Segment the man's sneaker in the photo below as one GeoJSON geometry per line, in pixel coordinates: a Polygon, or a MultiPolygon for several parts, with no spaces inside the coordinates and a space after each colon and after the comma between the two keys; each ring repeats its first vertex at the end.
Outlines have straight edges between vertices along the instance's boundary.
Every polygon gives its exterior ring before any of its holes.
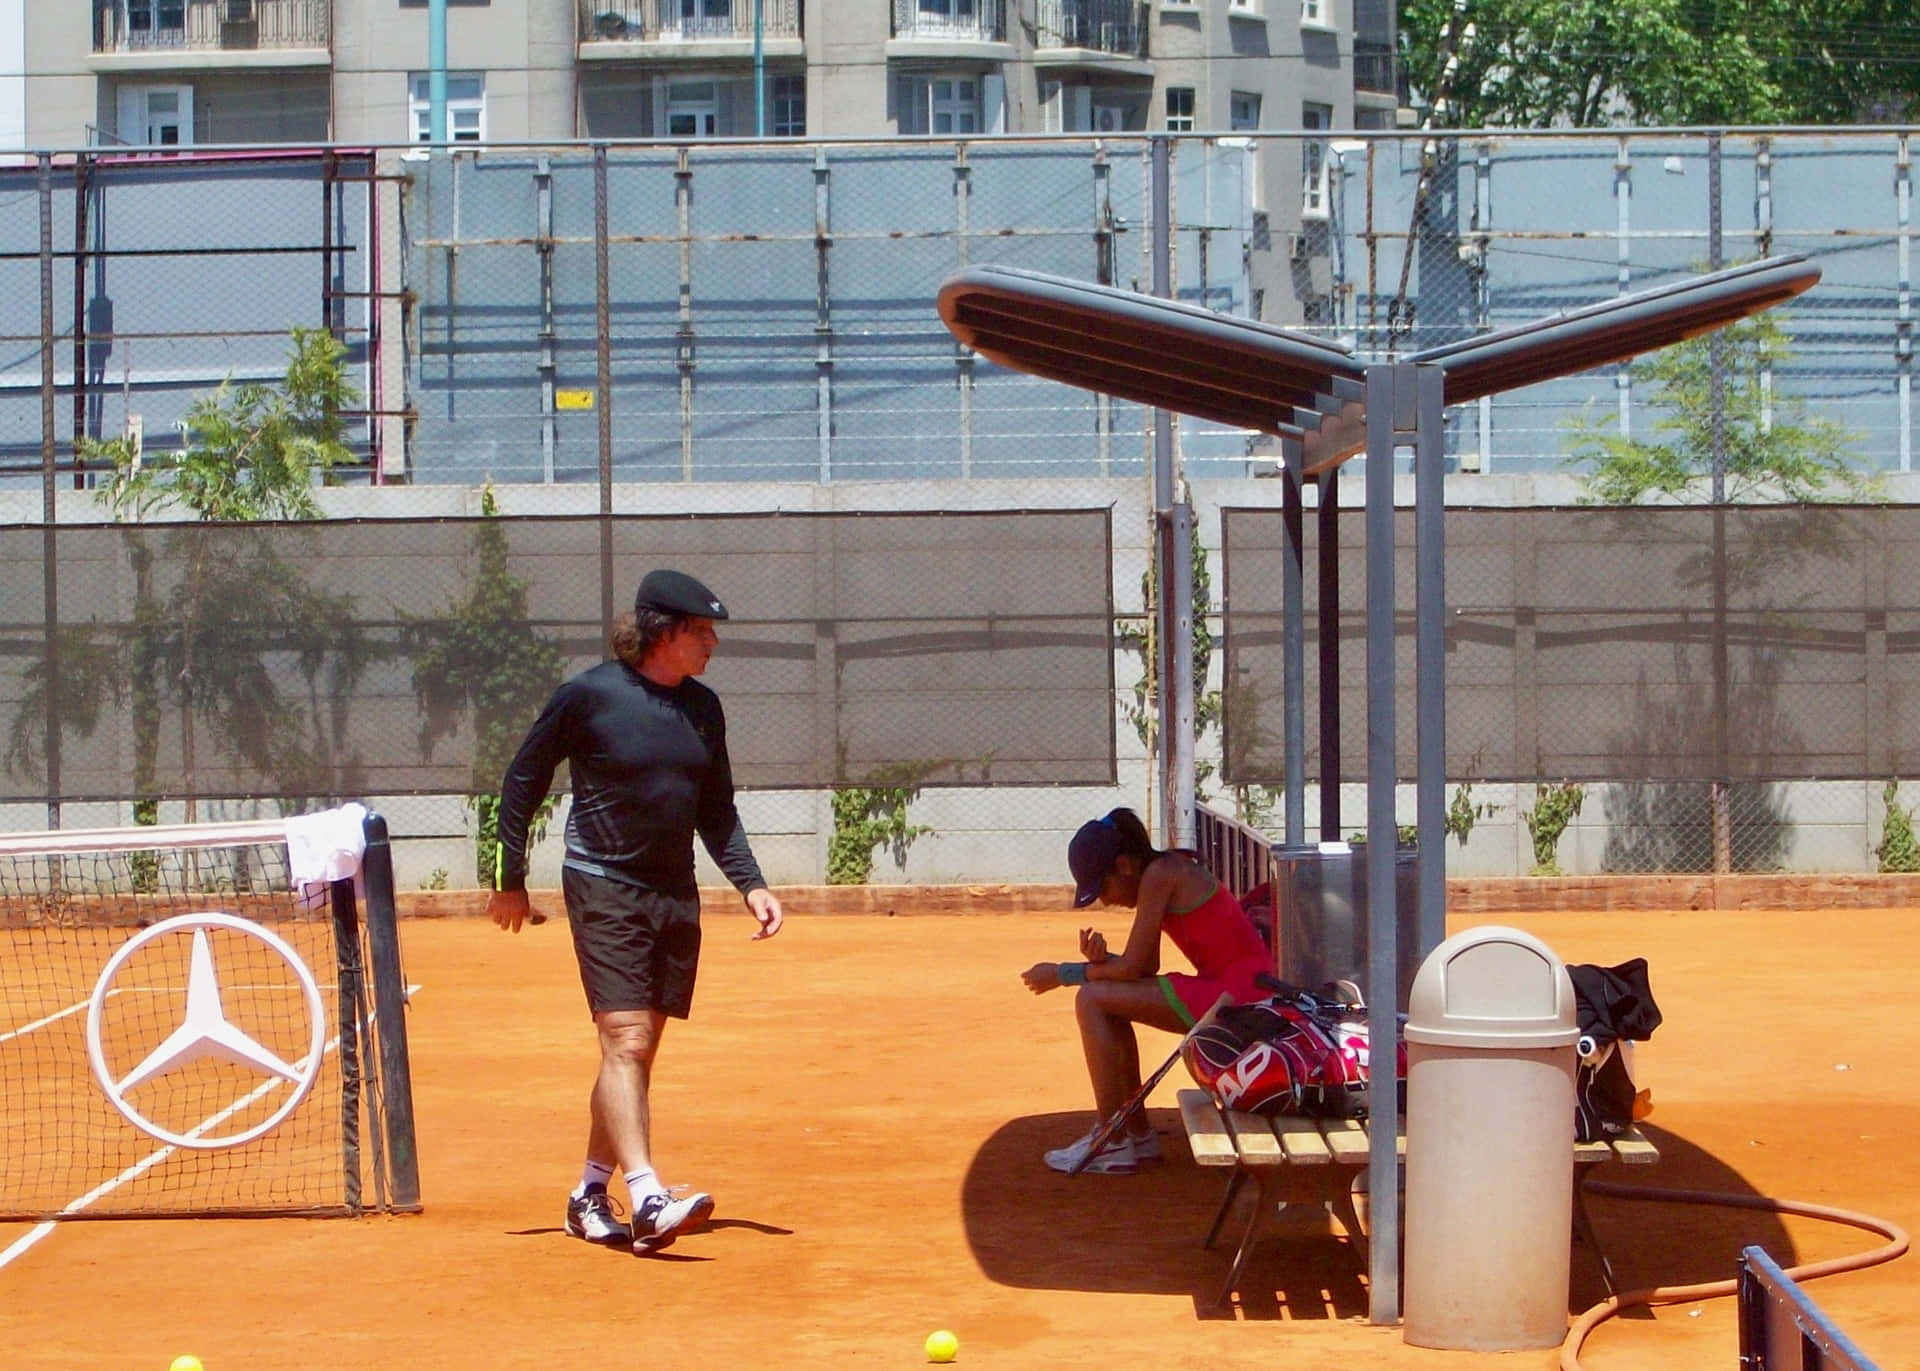
{"type": "Polygon", "coordinates": [[[700,1191],[677,1195],[663,1190],[638,1201],[632,1227],[632,1249],[637,1254],[643,1255],[666,1248],[680,1235],[698,1232],[705,1228],[715,1206],[711,1196],[700,1191]]]}
{"type": "Polygon", "coordinates": [[[1156,1134],[1151,1134],[1138,1138],[1117,1138],[1109,1141],[1100,1151],[1089,1159],[1090,1146],[1097,1132],[1097,1128],[1066,1147],[1048,1151],[1043,1158],[1048,1168],[1065,1173],[1132,1174],[1141,1164],[1160,1160],[1163,1154],[1156,1134]]]}
{"type": "Polygon", "coordinates": [[[628,1225],[620,1221],[611,1198],[603,1185],[592,1185],[583,1193],[569,1196],[564,1229],[569,1235],[599,1245],[615,1245],[631,1242],[631,1234],[628,1225]]]}

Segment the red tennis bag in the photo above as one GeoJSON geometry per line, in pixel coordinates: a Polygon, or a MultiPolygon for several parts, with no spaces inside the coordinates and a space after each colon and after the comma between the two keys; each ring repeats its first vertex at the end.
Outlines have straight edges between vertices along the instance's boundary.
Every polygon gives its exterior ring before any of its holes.
{"type": "MultiPolygon", "coordinates": [[[[1183,1052],[1190,1073],[1224,1110],[1329,1118],[1364,1118],[1368,1114],[1370,1091],[1370,1033],[1364,1010],[1303,991],[1292,990],[1260,1001],[1229,1007],[1217,1014],[1214,1023],[1191,1036],[1183,1052]]],[[[1398,1078],[1404,1084],[1406,1062],[1404,1043],[1397,1043],[1398,1078]]]]}

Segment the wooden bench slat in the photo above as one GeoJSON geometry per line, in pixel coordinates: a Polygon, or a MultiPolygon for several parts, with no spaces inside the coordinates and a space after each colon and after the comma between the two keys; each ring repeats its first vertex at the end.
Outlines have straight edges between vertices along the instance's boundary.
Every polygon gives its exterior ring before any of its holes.
{"type": "Polygon", "coordinates": [[[1336,1161],[1346,1165],[1364,1165],[1369,1157],[1368,1135],[1359,1121],[1350,1119],[1331,1119],[1320,1122],[1320,1130],[1336,1161]]]}
{"type": "Polygon", "coordinates": [[[1638,1165],[1650,1164],[1658,1161],[1660,1156],[1657,1146],[1639,1132],[1638,1127],[1633,1127],[1624,1135],[1613,1140],[1612,1149],[1615,1156],[1624,1163],[1638,1165]]]}
{"type": "Polygon", "coordinates": [[[1225,1111],[1224,1116],[1238,1148],[1239,1157],[1243,1164],[1250,1166],[1275,1166],[1290,1159],[1267,1118],[1254,1114],[1236,1111],[1225,1111]]]}
{"type": "Polygon", "coordinates": [[[1205,1166],[1235,1166],[1238,1160],[1234,1140],[1208,1094],[1203,1090],[1183,1089],[1178,1092],[1177,1099],[1195,1163],[1205,1166]]]}
{"type": "Polygon", "coordinates": [[[1295,1165],[1326,1165],[1333,1159],[1333,1153],[1314,1120],[1301,1118],[1281,1117],[1272,1120],[1272,1127],[1289,1162],[1295,1165]]]}

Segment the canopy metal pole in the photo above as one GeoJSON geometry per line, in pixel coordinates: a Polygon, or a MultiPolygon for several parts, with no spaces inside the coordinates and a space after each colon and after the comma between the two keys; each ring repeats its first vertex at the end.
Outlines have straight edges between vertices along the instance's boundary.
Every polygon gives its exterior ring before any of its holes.
{"type": "MultiPolygon", "coordinates": [[[[1365,540],[1366,544],[1367,827],[1368,977],[1366,990],[1370,1037],[1380,1043],[1394,1043],[1397,1030],[1396,781],[1394,459],[1398,436],[1416,428],[1413,365],[1370,365],[1366,374],[1365,540]]],[[[1370,1322],[1393,1324],[1400,1316],[1398,1153],[1398,1110],[1395,1090],[1375,1094],[1369,1130],[1369,1240],[1370,1322]]]]}
{"type": "Polygon", "coordinates": [[[1445,939],[1445,769],[1446,765],[1444,519],[1444,371],[1436,366],[1416,366],[1415,490],[1417,643],[1416,670],[1417,715],[1418,951],[1422,959],[1445,939]]]}
{"type": "Polygon", "coordinates": [[[1316,566],[1318,591],[1317,624],[1320,766],[1320,841],[1335,842],[1342,839],[1340,700],[1339,483],[1336,469],[1321,473],[1318,483],[1316,566]]]}
{"type": "Polygon", "coordinates": [[[1285,815],[1284,842],[1297,846],[1305,842],[1304,599],[1304,519],[1302,445],[1297,439],[1282,440],[1283,523],[1287,542],[1283,562],[1283,726],[1285,815]]]}
{"type": "MultiPolygon", "coordinates": [[[[1159,770],[1163,841],[1171,846],[1190,847],[1195,843],[1194,708],[1191,665],[1193,626],[1191,506],[1179,501],[1174,467],[1173,412],[1163,406],[1154,409],[1154,516],[1158,633],[1157,671],[1159,684],[1159,770]]],[[[1171,301],[1176,293],[1172,273],[1172,210],[1171,141],[1163,135],[1152,140],[1151,159],[1153,217],[1151,251],[1153,295],[1171,301]]]]}

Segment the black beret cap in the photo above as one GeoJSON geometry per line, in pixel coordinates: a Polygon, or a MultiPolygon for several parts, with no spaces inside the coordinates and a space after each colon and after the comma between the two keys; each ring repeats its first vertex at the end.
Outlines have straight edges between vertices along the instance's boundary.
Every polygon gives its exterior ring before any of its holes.
{"type": "Polygon", "coordinates": [[[716,595],[697,579],[685,573],[669,569],[656,569],[648,573],[641,582],[635,598],[636,610],[647,606],[670,613],[723,620],[729,617],[726,608],[716,595]]]}

